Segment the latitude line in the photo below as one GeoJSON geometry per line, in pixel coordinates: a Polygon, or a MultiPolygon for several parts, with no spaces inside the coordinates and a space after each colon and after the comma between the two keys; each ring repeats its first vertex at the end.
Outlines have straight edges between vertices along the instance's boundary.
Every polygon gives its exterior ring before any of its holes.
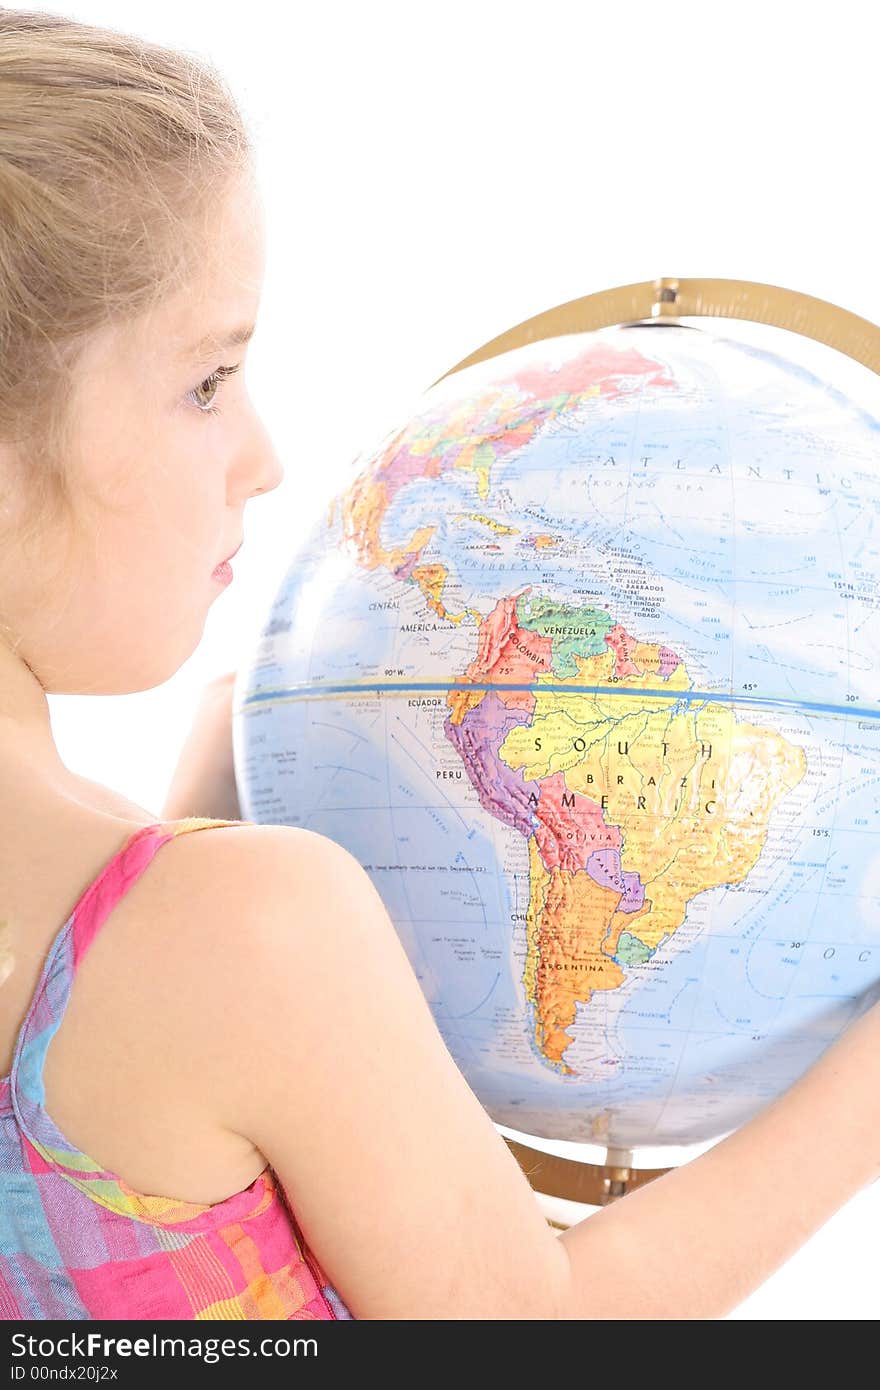
{"type": "Polygon", "coordinates": [[[880,720],[880,706],[873,708],[855,704],[838,704],[799,700],[788,697],[758,696],[706,691],[674,691],[650,688],[554,683],[545,684],[437,681],[377,681],[318,685],[302,684],[257,691],[247,696],[238,711],[271,700],[324,698],[330,696],[368,696],[376,694],[393,694],[403,697],[415,692],[430,692],[446,694],[453,692],[473,693],[503,691],[566,695],[659,699],[671,704],[686,703],[723,704],[755,709],[778,709],[796,712],[838,715],[880,720]]]}

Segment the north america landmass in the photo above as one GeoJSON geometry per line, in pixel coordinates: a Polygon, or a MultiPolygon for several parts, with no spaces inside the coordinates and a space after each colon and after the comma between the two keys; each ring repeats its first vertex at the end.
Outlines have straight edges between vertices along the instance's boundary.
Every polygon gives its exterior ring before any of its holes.
{"type": "MultiPolygon", "coordinates": [[[[805,752],[770,728],[746,722],[718,701],[687,696],[694,689],[684,661],[668,645],[638,640],[604,606],[574,604],[527,589],[499,597],[488,615],[471,606],[449,613],[443,599],[449,573],[442,560],[425,554],[438,528],[426,524],[404,543],[387,548],[379,537],[384,517],[400,493],[421,478],[439,478],[451,470],[470,470],[483,511],[470,518],[497,530],[488,501],[493,468],[507,455],[528,445],[542,428],[596,397],[676,386],[660,363],[638,353],[598,343],[560,369],[530,367],[455,406],[427,412],[391,439],[341,500],[342,533],[360,568],[386,571],[406,585],[416,585],[433,614],[445,623],[477,626],[477,654],[462,673],[451,672],[444,729],[485,811],[527,842],[529,887],[523,984],[534,1022],[534,1047],[544,1063],[565,1077],[578,1074],[565,1060],[578,1010],[598,992],[621,989],[629,969],[646,961],[682,927],[691,899],[714,888],[743,882],[765,847],[771,815],[806,773],[805,752]]],[[[553,544],[552,536],[524,537],[534,549],[553,544]]]]}

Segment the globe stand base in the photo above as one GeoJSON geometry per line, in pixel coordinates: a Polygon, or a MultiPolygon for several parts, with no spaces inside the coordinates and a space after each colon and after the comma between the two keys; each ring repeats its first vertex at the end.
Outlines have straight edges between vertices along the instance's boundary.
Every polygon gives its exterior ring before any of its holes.
{"type": "Polygon", "coordinates": [[[533,1148],[503,1135],[505,1141],[516,1159],[534,1191],[548,1196],[596,1206],[604,1206],[672,1170],[668,1168],[632,1168],[626,1160],[631,1158],[629,1151],[609,1150],[608,1157],[614,1161],[600,1165],[568,1159],[533,1148]]]}

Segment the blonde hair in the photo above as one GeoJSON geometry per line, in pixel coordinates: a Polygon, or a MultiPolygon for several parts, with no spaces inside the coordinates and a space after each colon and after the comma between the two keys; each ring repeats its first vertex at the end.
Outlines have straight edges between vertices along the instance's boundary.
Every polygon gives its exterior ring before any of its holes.
{"type": "MultiPolygon", "coordinates": [[[[235,179],[253,172],[253,144],[243,116],[221,74],[202,59],[125,34],[46,13],[0,9],[0,441],[9,446],[20,471],[15,483],[28,537],[40,532],[50,516],[74,517],[66,460],[69,455],[67,427],[72,369],[91,332],[142,313],[186,282],[197,267],[203,218],[235,179]]],[[[17,518],[16,538],[21,543],[23,526],[17,518]]]]}
{"type": "MultiPolygon", "coordinates": [[[[50,520],[76,522],[68,462],[70,454],[69,409],[75,361],[96,330],[141,314],[185,284],[197,269],[206,217],[235,181],[254,172],[252,138],[231,91],[217,70],[200,58],[115,31],[40,12],[0,9],[0,441],[9,448],[16,504],[15,537],[19,545],[39,534],[50,520]]],[[[14,969],[12,923],[0,920],[0,987],[14,969]]],[[[0,489],[0,547],[11,527],[4,519],[4,495],[0,489]]]]}

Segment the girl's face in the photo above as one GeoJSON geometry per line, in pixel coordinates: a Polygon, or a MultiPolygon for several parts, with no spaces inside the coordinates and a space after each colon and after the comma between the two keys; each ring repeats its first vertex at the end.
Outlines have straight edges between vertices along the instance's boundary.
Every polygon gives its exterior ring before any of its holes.
{"type": "Polygon", "coordinates": [[[247,395],[243,334],[255,326],[264,270],[262,209],[252,181],[244,180],[212,216],[197,281],[138,320],[97,333],[78,364],[74,401],[76,532],[71,538],[47,534],[21,558],[7,547],[0,559],[0,612],[17,639],[14,648],[48,693],[119,694],[149,689],[168,680],[198,646],[209,607],[223,591],[211,571],[244,540],[244,509],[250,496],[274,490],[284,476],[270,440],[247,395]],[[220,369],[237,368],[227,379],[220,369]]]}

